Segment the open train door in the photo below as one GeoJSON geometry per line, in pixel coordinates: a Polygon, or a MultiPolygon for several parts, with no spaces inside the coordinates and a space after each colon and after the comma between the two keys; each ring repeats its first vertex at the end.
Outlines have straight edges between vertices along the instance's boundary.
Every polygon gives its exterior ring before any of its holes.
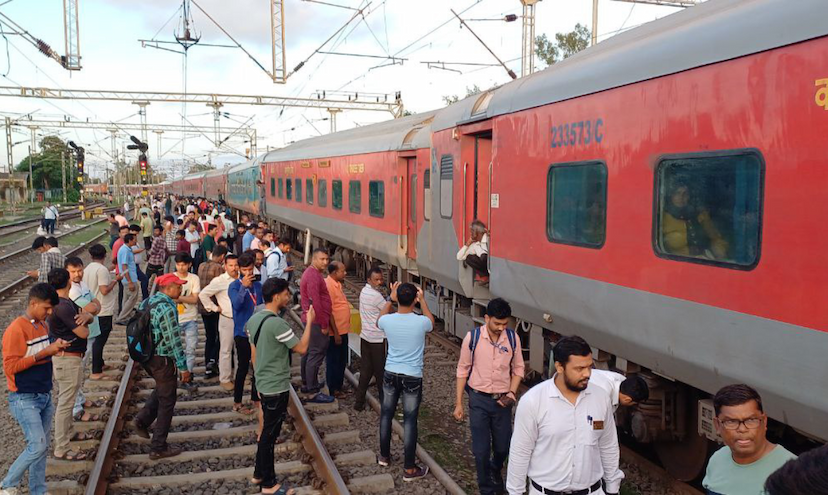
{"type": "MultiPolygon", "coordinates": [[[[461,151],[464,159],[463,170],[463,210],[461,229],[461,240],[464,245],[469,239],[471,222],[476,219],[480,220],[486,224],[487,229],[491,229],[490,191],[491,181],[492,147],[492,135],[490,121],[477,124],[473,124],[462,130],[469,133],[462,136],[461,151]]],[[[473,269],[465,268],[460,264],[460,282],[467,297],[475,297],[473,269]]]]}
{"type": "Polygon", "coordinates": [[[403,212],[406,213],[406,220],[407,247],[406,252],[409,259],[416,260],[417,232],[417,213],[416,209],[417,201],[417,157],[406,157],[407,189],[407,193],[402,196],[407,199],[403,212]]]}

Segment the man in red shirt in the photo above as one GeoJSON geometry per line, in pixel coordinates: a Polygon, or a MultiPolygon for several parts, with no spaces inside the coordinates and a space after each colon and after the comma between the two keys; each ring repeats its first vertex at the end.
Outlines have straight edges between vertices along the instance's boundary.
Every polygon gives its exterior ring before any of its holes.
{"type": "Polygon", "coordinates": [[[329,341],[328,333],[332,304],[322,272],[326,270],[329,262],[329,256],[326,250],[322,248],[318,248],[313,251],[312,265],[304,271],[300,283],[300,287],[302,314],[302,322],[305,323],[308,309],[312,303],[315,313],[315,320],[311,328],[310,346],[308,352],[301,358],[301,371],[302,383],[301,392],[308,394],[316,394],[309,402],[329,403],[334,401],[333,397],[318,392],[323,388],[318,379],[318,371],[326,356],[329,341]]]}
{"type": "Polygon", "coordinates": [[[350,305],[342,288],[342,284],[346,276],[346,266],[341,262],[332,260],[327,269],[329,275],[325,279],[326,287],[332,302],[332,311],[330,320],[330,335],[326,358],[326,379],[330,394],[339,399],[344,398],[343,387],[345,371],[348,355],[348,334],[350,330],[350,305]]]}

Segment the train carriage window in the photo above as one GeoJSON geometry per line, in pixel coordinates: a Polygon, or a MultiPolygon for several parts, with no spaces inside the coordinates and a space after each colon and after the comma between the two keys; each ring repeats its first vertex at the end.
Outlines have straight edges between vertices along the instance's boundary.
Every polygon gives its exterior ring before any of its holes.
{"type": "Polygon", "coordinates": [[[343,206],[343,185],[341,180],[332,180],[332,205],[333,209],[338,210],[342,210],[343,206]]]}
{"type": "Polygon", "coordinates": [[[603,162],[581,162],[551,165],[547,178],[547,213],[546,228],[548,241],[591,248],[601,248],[605,242],[607,190],[607,168],[603,162]]]}
{"type": "Polygon", "coordinates": [[[431,178],[431,170],[427,168],[424,172],[423,177],[423,188],[424,192],[423,197],[423,208],[424,220],[429,221],[431,218],[431,184],[430,186],[431,178]]]}
{"type": "Polygon", "coordinates": [[[416,208],[417,200],[416,202],[417,192],[417,175],[415,174],[411,176],[409,205],[410,211],[410,218],[411,222],[416,222],[416,208]]]}
{"type": "Polygon", "coordinates": [[[271,178],[270,185],[270,196],[276,197],[276,182],[275,178],[271,178]]]}
{"type": "Polygon", "coordinates": [[[349,183],[349,211],[357,214],[361,213],[361,182],[357,180],[351,180],[349,183]]]}
{"type": "Polygon", "coordinates": [[[286,186],[286,199],[288,200],[292,200],[292,185],[293,183],[291,179],[287,178],[286,180],[285,178],[286,186]]]}
{"type": "Polygon", "coordinates": [[[654,224],[654,248],[657,255],[665,258],[742,269],[752,269],[758,263],[760,254],[764,161],[757,150],[741,150],[740,151],[704,153],[661,158],[656,170],[656,216],[654,224]]]}
{"type": "Polygon", "coordinates": [[[313,180],[309,178],[305,182],[306,192],[306,200],[307,204],[312,205],[314,201],[313,180]]]}
{"type": "Polygon", "coordinates": [[[381,218],[384,217],[384,181],[369,181],[369,215],[375,217],[381,218]]]}
{"type": "Polygon", "coordinates": [[[283,197],[283,189],[284,187],[283,180],[284,179],[280,178],[278,180],[278,198],[282,199],[283,197]]]}
{"type": "Polygon", "coordinates": [[[444,218],[451,218],[453,206],[453,157],[450,155],[445,155],[441,157],[440,166],[440,215],[444,218]]]}
{"type": "Polygon", "coordinates": [[[294,186],[295,190],[295,201],[301,203],[302,201],[302,184],[301,179],[297,178],[296,177],[294,186]]]}
{"type": "Polygon", "coordinates": [[[327,207],[327,183],[325,179],[319,179],[318,182],[318,206],[323,207],[327,207]]]}

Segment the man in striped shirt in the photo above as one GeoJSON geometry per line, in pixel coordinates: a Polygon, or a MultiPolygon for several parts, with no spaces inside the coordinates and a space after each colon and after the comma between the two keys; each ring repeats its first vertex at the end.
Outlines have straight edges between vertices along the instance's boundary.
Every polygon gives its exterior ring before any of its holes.
{"type": "Polygon", "coordinates": [[[151,319],[150,324],[155,351],[150,360],[142,365],[155,381],[155,388],[143,408],[136,416],[134,422],[137,434],[144,438],[150,439],[149,426],[155,423],[151,444],[149,457],[153,460],[179,455],[182,450],[168,445],[166,440],[170,428],[177,396],[178,377],[176,372],[180,371],[182,383],[189,383],[191,375],[187,368],[185,353],[181,340],[181,334],[175,300],[181,295],[181,287],[185,282],[173,274],[166,274],[157,278],[156,282],[159,290],[142,304],[142,309],[149,304],[151,311],[151,319]]]}
{"type": "Polygon", "coordinates": [[[41,261],[39,270],[28,271],[27,275],[32,278],[36,278],[38,282],[47,282],[47,274],[54,268],[64,268],[65,258],[58,248],[58,240],[54,237],[44,237],[42,236],[35,239],[31,248],[41,254],[41,261]]]}

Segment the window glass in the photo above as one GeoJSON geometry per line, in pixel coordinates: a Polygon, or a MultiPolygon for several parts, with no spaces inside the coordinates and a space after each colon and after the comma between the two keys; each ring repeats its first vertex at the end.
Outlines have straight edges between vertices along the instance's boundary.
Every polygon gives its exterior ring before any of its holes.
{"type": "Polygon", "coordinates": [[[327,207],[327,183],[325,179],[319,179],[318,182],[318,206],[323,207],[327,207]]]}
{"type": "Polygon", "coordinates": [[[341,180],[332,180],[332,205],[333,209],[340,210],[343,208],[343,186],[341,180]]]}
{"type": "Polygon", "coordinates": [[[445,155],[441,157],[440,166],[440,215],[445,218],[451,218],[453,206],[452,203],[453,193],[452,189],[453,185],[453,157],[450,155],[445,155]]]}
{"type": "Polygon", "coordinates": [[[306,186],[306,200],[307,204],[312,205],[314,200],[313,181],[312,179],[306,179],[305,188],[306,186]]]}
{"type": "Polygon", "coordinates": [[[606,227],[607,172],[605,164],[598,162],[584,162],[568,164],[554,165],[549,169],[547,181],[547,236],[550,241],[586,247],[599,248],[604,244],[606,227]]]}
{"type": "Polygon", "coordinates": [[[295,198],[296,202],[302,202],[302,184],[301,179],[297,178],[295,180],[295,198]]]}
{"type": "Polygon", "coordinates": [[[735,152],[709,153],[662,159],[657,168],[657,211],[655,239],[655,252],[664,257],[737,268],[753,268],[758,262],[760,251],[760,236],[764,162],[760,155],[752,150],[735,152]]]}
{"type": "Polygon", "coordinates": [[[380,218],[384,217],[384,181],[369,181],[369,215],[380,218]]]}
{"type": "Polygon", "coordinates": [[[417,174],[411,176],[409,205],[410,211],[410,218],[411,222],[416,222],[417,216],[416,218],[417,190],[417,174]]]}
{"type": "Polygon", "coordinates": [[[283,180],[284,179],[280,178],[278,180],[278,196],[280,199],[283,198],[283,188],[284,190],[283,180]]]}
{"type": "Polygon", "coordinates": [[[423,205],[424,220],[428,221],[431,217],[431,186],[430,188],[431,170],[429,169],[425,169],[423,177],[423,186],[424,190],[423,199],[423,205]]]}
{"type": "Polygon", "coordinates": [[[275,178],[271,178],[270,185],[270,196],[276,196],[276,182],[275,178]]]}
{"type": "Polygon", "coordinates": [[[286,181],[286,199],[291,201],[292,197],[292,184],[293,184],[292,180],[288,178],[288,179],[284,180],[286,181]]]}
{"type": "Polygon", "coordinates": [[[353,180],[349,182],[349,211],[357,214],[361,213],[361,182],[357,180],[353,180]]]}

